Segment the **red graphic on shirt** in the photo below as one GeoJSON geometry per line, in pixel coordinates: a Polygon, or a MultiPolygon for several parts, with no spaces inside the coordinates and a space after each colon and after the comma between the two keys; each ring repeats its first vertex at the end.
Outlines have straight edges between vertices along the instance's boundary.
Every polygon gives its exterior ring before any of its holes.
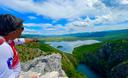
{"type": "Polygon", "coordinates": [[[17,50],[16,50],[14,41],[13,41],[10,43],[9,44],[11,47],[13,51],[13,59],[12,64],[12,68],[15,68],[16,66],[19,62],[19,56],[17,50]]]}

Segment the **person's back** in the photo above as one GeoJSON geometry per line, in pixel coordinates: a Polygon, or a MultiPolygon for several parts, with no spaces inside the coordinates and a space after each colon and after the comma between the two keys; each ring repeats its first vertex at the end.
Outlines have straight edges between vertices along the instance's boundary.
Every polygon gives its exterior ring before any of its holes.
{"type": "Polygon", "coordinates": [[[13,55],[12,49],[11,48],[8,44],[8,42],[7,44],[1,36],[0,38],[0,78],[15,78],[15,75],[12,69],[10,68],[11,66],[13,55]]]}
{"type": "Polygon", "coordinates": [[[15,47],[14,46],[12,41],[12,43],[8,43],[11,39],[11,41],[15,40],[15,39],[20,37],[22,32],[24,28],[23,27],[23,20],[14,16],[10,14],[0,14],[0,34],[1,40],[3,37],[4,42],[1,41],[0,48],[0,61],[1,59],[0,64],[0,78],[19,78],[20,72],[21,71],[19,58],[18,52],[17,52],[15,47]]]}
{"type": "Polygon", "coordinates": [[[22,43],[32,42],[36,40],[30,39],[26,39],[22,38],[18,39],[21,35],[24,29],[23,24],[23,20],[12,15],[8,14],[0,14],[0,78],[19,78],[21,70],[19,55],[15,47],[15,45],[24,44],[22,43]]]}

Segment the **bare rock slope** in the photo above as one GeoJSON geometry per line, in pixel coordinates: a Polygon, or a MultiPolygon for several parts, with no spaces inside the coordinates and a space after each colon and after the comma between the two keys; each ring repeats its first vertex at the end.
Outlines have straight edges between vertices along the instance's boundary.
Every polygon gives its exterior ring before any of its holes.
{"type": "Polygon", "coordinates": [[[29,61],[25,63],[22,63],[21,66],[22,70],[21,74],[21,78],[31,78],[32,75],[38,76],[34,78],[68,78],[65,73],[62,69],[61,64],[61,55],[59,54],[52,54],[50,55],[45,56],[41,56],[37,58],[36,58],[33,60],[29,61]]]}

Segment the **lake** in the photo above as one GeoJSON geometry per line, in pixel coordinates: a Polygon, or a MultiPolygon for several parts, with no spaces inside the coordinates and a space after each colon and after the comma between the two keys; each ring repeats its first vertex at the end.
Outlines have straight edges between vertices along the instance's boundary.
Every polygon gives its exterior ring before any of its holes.
{"type": "Polygon", "coordinates": [[[83,45],[88,45],[96,43],[97,43],[101,42],[97,40],[78,40],[74,41],[62,41],[58,42],[56,41],[50,42],[46,42],[46,44],[50,44],[49,45],[62,51],[68,53],[72,53],[73,49],[76,47],[83,45]]]}
{"type": "Polygon", "coordinates": [[[77,68],[77,71],[82,73],[86,75],[88,78],[102,78],[99,76],[88,67],[87,65],[83,64],[79,64],[77,68]]]}

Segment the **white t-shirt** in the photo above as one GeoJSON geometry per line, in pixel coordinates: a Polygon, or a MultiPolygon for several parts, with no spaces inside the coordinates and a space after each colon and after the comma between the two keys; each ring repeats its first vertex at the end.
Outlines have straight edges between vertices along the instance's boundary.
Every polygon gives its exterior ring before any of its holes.
{"type": "MultiPolygon", "coordinates": [[[[6,42],[5,42],[1,44],[0,47],[0,78],[14,78],[18,76],[16,75],[18,75],[20,71],[20,67],[18,65],[16,69],[11,69],[10,67],[12,63],[13,57],[13,51],[9,44],[6,42]]],[[[16,45],[23,44],[25,42],[23,38],[19,39],[14,40],[14,41],[16,45]]]]}
{"type": "Polygon", "coordinates": [[[0,46],[0,78],[15,78],[15,76],[14,71],[10,68],[9,67],[12,62],[13,55],[12,48],[8,45],[9,44],[5,42],[1,45],[0,46]]]}

